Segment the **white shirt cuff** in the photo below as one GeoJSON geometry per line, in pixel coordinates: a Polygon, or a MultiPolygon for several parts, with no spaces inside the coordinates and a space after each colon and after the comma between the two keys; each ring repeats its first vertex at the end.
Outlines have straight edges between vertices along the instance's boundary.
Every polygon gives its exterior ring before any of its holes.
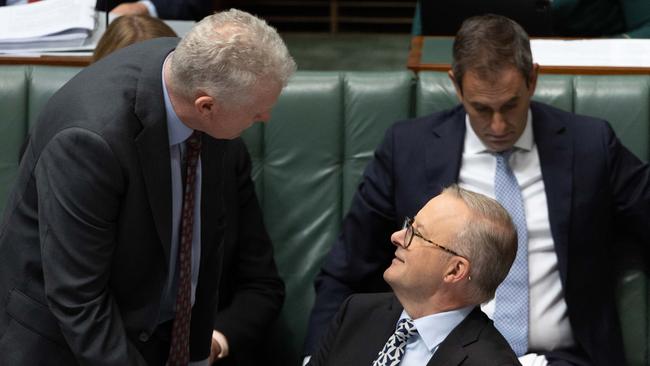
{"type": "Polygon", "coordinates": [[[540,355],[535,353],[529,353],[519,357],[519,360],[522,365],[523,366],[547,366],[548,362],[544,355],[540,355]]]}

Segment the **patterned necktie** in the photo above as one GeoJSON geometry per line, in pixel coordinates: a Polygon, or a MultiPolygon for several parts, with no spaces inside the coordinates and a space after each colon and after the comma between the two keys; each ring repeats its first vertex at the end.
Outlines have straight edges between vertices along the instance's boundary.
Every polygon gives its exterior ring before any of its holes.
{"type": "Polygon", "coordinates": [[[388,340],[383,348],[379,353],[376,360],[372,362],[372,366],[397,366],[401,361],[404,354],[407,341],[413,334],[418,333],[412,319],[408,318],[404,318],[399,321],[395,332],[388,340]]]}
{"type": "Polygon", "coordinates": [[[200,132],[195,131],[186,141],[185,162],[185,182],[181,220],[181,235],[178,256],[179,269],[178,284],[178,290],[176,298],[175,317],[173,323],[169,357],[167,365],[172,366],[187,366],[189,362],[189,346],[191,311],[191,257],[194,220],[194,212],[196,169],[201,147],[201,137],[200,132]]]}
{"type": "Polygon", "coordinates": [[[504,336],[516,354],[520,356],[526,353],[528,348],[529,293],[528,258],[528,239],[524,204],[521,190],[508,162],[512,149],[501,153],[496,153],[495,195],[497,200],[509,213],[516,228],[518,236],[518,244],[516,256],[508,275],[496,291],[496,306],[494,316],[494,322],[496,327],[504,336]]]}

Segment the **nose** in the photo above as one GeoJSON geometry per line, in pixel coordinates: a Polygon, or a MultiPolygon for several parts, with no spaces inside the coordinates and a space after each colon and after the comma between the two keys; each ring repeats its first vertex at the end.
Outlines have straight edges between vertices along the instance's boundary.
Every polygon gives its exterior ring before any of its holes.
{"type": "Polygon", "coordinates": [[[391,236],[391,243],[396,246],[401,247],[405,246],[404,245],[404,236],[406,228],[393,233],[391,236]]]}
{"type": "Polygon", "coordinates": [[[490,128],[494,134],[498,135],[502,135],[506,132],[507,128],[507,124],[503,114],[498,112],[495,112],[492,116],[492,118],[490,124],[490,128]]]}

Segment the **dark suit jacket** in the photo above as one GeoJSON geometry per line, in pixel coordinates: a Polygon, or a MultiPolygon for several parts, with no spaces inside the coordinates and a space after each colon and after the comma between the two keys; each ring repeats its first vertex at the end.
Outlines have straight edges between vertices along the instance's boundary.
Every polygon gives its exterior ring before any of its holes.
{"type": "MultiPolygon", "coordinates": [[[[322,340],[319,348],[310,361],[310,366],[320,366],[371,365],[386,342],[395,330],[395,326],[403,308],[393,293],[353,294],[344,303],[330,325],[328,331],[322,340]]],[[[446,337],[426,366],[451,366],[521,365],[506,341],[483,312],[477,307],[446,337]]]]}
{"type": "MultiPolygon", "coordinates": [[[[606,121],[568,113],[533,101],[531,106],[535,142],[538,148],[542,173],[547,196],[550,224],[571,325],[576,341],[595,365],[625,365],[620,326],[615,307],[615,274],[610,270],[621,232],[639,243],[649,243],[650,193],[650,173],[648,167],[622,146],[606,121]]],[[[394,246],[389,243],[390,234],[400,226],[404,216],[412,216],[431,198],[458,179],[465,132],[464,109],[459,107],[417,119],[398,123],[390,128],[367,169],[342,226],[342,233],[329,254],[316,281],[317,299],[311,315],[306,351],[313,352],[321,332],[344,299],[352,293],[385,291],[387,287],[381,276],[394,254],[394,246]]]]}
{"type": "Polygon", "coordinates": [[[280,311],[284,296],[284,285],[278,275],[273,256],[273,248],[265,228],[251,176],[251,161],[242,139],[237,139],[228,145],[224,161],[226,176],[234,178],[225,180],[224,193],[226,208],[226,227],[224,241],[224,258],[222,264],[221,284],[219,290],[219,310],[216,316],[214,328],[226,335],[229,345],[229,356],[219,361],[219,366],[253,366],[263,364],[262,353],[255,351],[266,338],[266,331],[280,311]]]}
{"type": "MultiPolygon", "coordinates": [[[[131,365],[160,364],[153,359],[165,358],[169,349],[155,335],[161,333],[158,318],[162,293],[168,270],[171,235],[171,190],[169,146],[161,80],[163,60],[175,46],[177,39],[161,38],[126,48],[85,69],[57,92],[43,110],[21,163],[15,187],[9,199],[0,228],[0,365],[131,365]]],[[[233,268],[232,278],[245,282],[246,276],[263,278],[254,288],[269,283],[280,284],[279,293],[233,295],[233,303],[262,298],[282,298],[282,288],[271,260],[272,254],[261,221],[249,174],[250,162],[241,141],[216,140],[204,135],[202,152],[201,241],[201,262],[191,326],[191,360],[200,360],[209,356],[212,327],[218,322],[229,337],[233,323],[215,316],[223,267],[233,268]],[[244,240],[241,249],[234,248],[234,241],[244,240]],[[238,226],[242,219],[251,219],[250,225],[238,226]],[[240,258],[249,259],[236,264],[226,263],[240,258]]],[[[241,281],[229,285],[239,289],[241,281]]],[[[248,321],[247,331],[254,322],[248,321]]]]}
{"type": "MultiPolygon", "coordinates": [[[[216,3],[214,0],[151,0],[156,9],[159,19],[190,20],[198,21],[214,12],[216,3]]],[[[106,9],[112,10],[116,6],[126,2],[134,2],[139,0],[98,0],[96,6],[97,10],[107,11],[106,9]]]]}

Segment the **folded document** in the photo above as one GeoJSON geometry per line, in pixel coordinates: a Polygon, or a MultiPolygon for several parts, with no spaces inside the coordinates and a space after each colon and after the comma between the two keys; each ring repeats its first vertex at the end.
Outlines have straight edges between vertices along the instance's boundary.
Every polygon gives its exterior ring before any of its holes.
{"type": "Polygon", "coordinates": [[[22,52],[29,50],[35,51],[62,48],[73,48],[82,47],[92,33],[96,26],[95,5],[95,0],[47,0],[28,4],[0,7],[0,53],[7,53],[22,52]]]}

